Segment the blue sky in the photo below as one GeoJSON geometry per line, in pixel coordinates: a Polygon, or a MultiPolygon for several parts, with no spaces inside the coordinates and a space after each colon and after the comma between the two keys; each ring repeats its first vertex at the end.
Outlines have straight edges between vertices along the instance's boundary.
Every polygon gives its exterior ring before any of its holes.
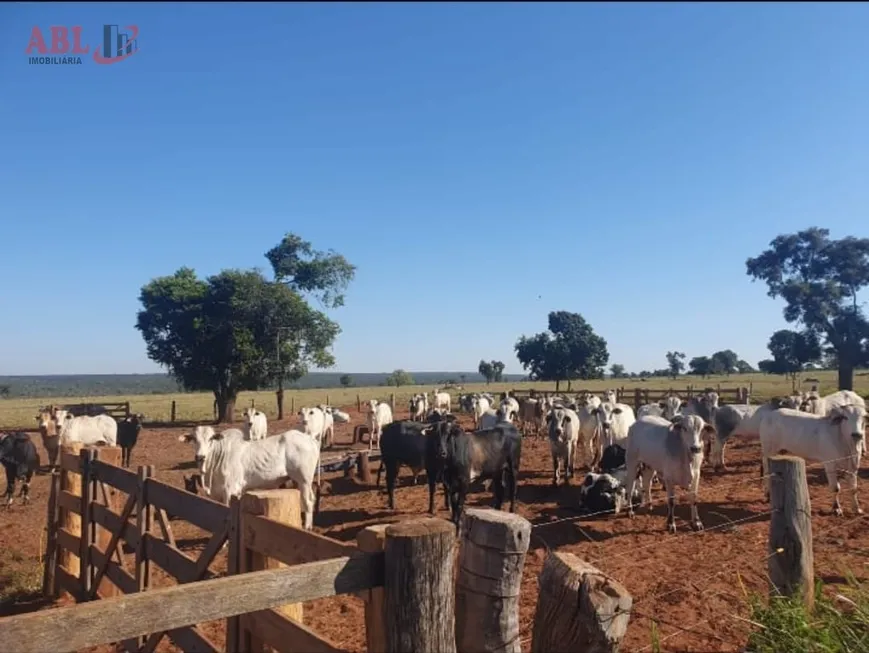
{"type": "Polygon", "coordinates": [[[0,6],[0,272],[3,280],[0,328],[0,374],[155,372],[134,324],[140,286],[185,264],[205,276],[226,267],[267,267],[263,254],[288,231],[343,254],[359,268],[345,307],[330,313],[344,329],[334,348],[340,371],[473,370],[481,357],[503,359],[509,372],[521,372],[512,347],[518,336],[544,330],[548,310],[579,311],[608,342],[611,359],[632,369],[663,367],[665,351],[678,347],[691,357],[730,347],[752,363],[766,356],[767,337],[784,323],[779,305],[745,275],[745,259],[760,252],[775,235],[817,224],[841,235],[869,236],[869,6],[863,4],[285,4],[89,4],[5,3],[0,6]],[[25,53],[32,26],[82,25],[86,44],[100,43],[102,24],[138,25],[140,51],[113,66],[28,65],[25,53]]]}

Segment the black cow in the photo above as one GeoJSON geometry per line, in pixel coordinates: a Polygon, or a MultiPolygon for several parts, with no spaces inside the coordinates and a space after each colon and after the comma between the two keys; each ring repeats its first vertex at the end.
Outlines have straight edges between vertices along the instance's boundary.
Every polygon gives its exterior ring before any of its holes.
{"type": "Polygon", "coordinates": [[[122,450],[122,464],[125,468],[130,466],[131,453],[137,442],[138,437],[142,427],[143,416],[134,414],[122,420],[118,424],[117,437],[118,443],[122,450]]]}
{"type": "MultiPolygon", "coordinates": [[[[434,412],[429,417],[426,424],[410,420],[399,420],[384,426],[380,441],[381,461],[377,476],[377,488],[380,484],[381,473],[385,467],[389,509],[394,509],[394,491],[399,469],[403,465],[410,467],[413,475],[413,485],[417,484],[419,474],[425,469],[429,488],[429,513],[434,514],[434,497],[436,485],[442,474],[442,461],[438,454],[436,439],[432,435],[432,425],[441,422],[451,421],[455,419],[454,415],[434,412]]],[[[449,509],[449,504],[445,486],[445,508],[449,509]]]]}
{"type": "Polygon", "coordinates": [[[12,505],[16,479],[23,481],[22,489],[19,496],[23,497],[23,504],[29,503],[29,484],[34,473],[38,468],[40,463],[38,453],[35,446],[29,436],[24,433],[17,432],[12,434],[0,433],[0,461],[5,469],[7,481],[6,501],[6,508],[12,505]]]}
{"type": "Polygon", "coordinates": [[[470,433],[463,431],[455,422],[441,422],[433,426],[437,437],[438,454],[444,463],[443,475],[445,485],[448,489],[452,519],[458,531],[469,486],[475,479],[491,479],[494,496],[494,507],[499,510],[503,503],[506,484],[510,502],[510,512],[515,512],[515,508],[521,452],[521,436],[517,428],[509,423],[499,423],[495,427],[470,433]]]}
{"type": "Polygon", "coordinates": [[[604,513],[611,511],[618,515],[624,505],[627,491],[618,478],[608,473],[599,474],[590,472],[586,476],[580,488],[581,506],[584,512],[594,514],[604,513]]]}

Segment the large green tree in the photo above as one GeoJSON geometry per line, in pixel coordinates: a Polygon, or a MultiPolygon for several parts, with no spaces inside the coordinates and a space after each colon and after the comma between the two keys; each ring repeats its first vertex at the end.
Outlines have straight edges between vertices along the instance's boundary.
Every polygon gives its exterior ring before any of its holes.
{"type": "Polygon", "coordinates": [[[166,368],[186,390],[212,391],[217,402],[219,422],[233,422],[235,402],[239,391],[259,389],[279,379],[292,381],[302,377],[310,366],[327,367],[335,363],[329,350],[340,331],[340,327],[323,313],[312,308],[301,293],[311,293],[330,306],[340,305],[343,292],[356,270],[339,255],[316,253],[309,245],[291,234],[267,254],[275,269],[275,281],[269,280],[256,270],[226,270],[201,280],[191,268],[183,267],[171,275],[154,279],[142,288],[136,328],[142,333],[149,357],[166,368]]]}
{"type": "Polygon", "coordinates": [[[798,324],[825,343],[835,353],[838,364],[838,389],[853,389],[854,368],[867,363],[869,354],[869,324],[859,300],[859,292],[869,284],[869,239],[850,237],[835,240],[830,238],[828,229],[814,227],[792,234],[780,235],[771,241],[769,248],[756,257],[746,260],[747,275],[767,283],[769,297],[785,299],[784,317],[788,322],[798,324]]]}
{"type": "Polygon", "coordinates": [[[764,372],[790,376],[793,386],[796,387],[796,379],[799,373],[806,369],[807,365],[819,361],[822,356],[821,346],[816,335],[810,332],[797,332],[785,329],[774,332],[770,339],[767,346],[773,358],[769,360],[761,361],[762,365],[758,364],[764,372]]]}
{"type": "Polygon", "coordinates": [[[495,374],[491,362],[481,359],[478,366],[478,373],[484,377],[487,384],[491,383],[494,379],[495,374]]]}
{"type": "Polygon", "coordinates": [[[669,375],[674,379],[680,375],[684,371],[686,354],[678,351],[668,351],[666,354],[666,358],[668,366],[669,375]]]}
{"type": "Polygon", "coordinates": [[[739,361],[739,356],[733,351],[728,349],[717,351],[711,355],[712,374],[725,374],[728,376],[737,370],[739,361]]]}
{"type": "Polygon", "coordinates": [[[569,390],[572,379],[602,378],[604,369],[609,359],[606,341],[594,332],[591,326],[580,314],[563,311],[552,311],[548,317],[548,331],[539,333],[530,337],[521,336],[514,347],[519,361],[535,380],[556,381],[556,389],[560,388],[560,382],[567,381],[569,390]]]}

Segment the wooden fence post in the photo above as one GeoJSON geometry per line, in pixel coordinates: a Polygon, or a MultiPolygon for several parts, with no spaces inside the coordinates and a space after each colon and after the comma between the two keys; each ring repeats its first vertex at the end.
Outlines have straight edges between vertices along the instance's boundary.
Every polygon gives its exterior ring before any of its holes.
{"type": "Polygon", "coordinates": [[[548,555],[539,577],[539,594],[533,627],[531,653],[548,653],[552,651],[582,651],[586,653],[616,653],[627,628],[633,601],[631,596],[621,584],[573,554],[559,552],[548,555]]]}
{"type": "Polygon", "coordinates": [[[291,416],[296,414],[295,405],[295,396],[291,396],[291,407],[290,412],[291,416]]]}
{"type": "MultiPolygon", "coordinates": [[[[138,536],[138,541],[135,553],[135,576],[137,592],[142,592],[148,589],[150,582],[150,561],[147,556],[146,549],[146,534],[150,532],[152,521],[152,514],[153,510],[147,499],[147,482],[153,473],[153,466],[139,466],[137,470],[137,493],[136,516],[136,528],[138,536]]],[[[146,637],[138,637],[124,642],[125,647],[129,650],[135,650],[144,645],[146,637]]]]}
{"type": "Polygon", "coordinates": [[[634,395],[634,410],[637,412],[642,404],[642,396],[641,392],[642,392],[640,388],[635,388],[634,395]]]}
{"type": "MultiPolygon", "coordinates": [[[[385,629],[384,596],[384,591],[381,586],[364,592],[365,608],[366,640],[368,653],[387,653],[385,629]]],[[[387,524],[368,526],[357,534],[357,546],[360,551],[367,553],[379,553],[384,551],[387,524]]]]}
{"type": "MultiPolygon", "coordinates": [[[[62,468],[61,489],[76,497],[81,497],[82,491],[82,479],[80,474],[62,468]]],[[[69,510],[61,509],[60,526],[74,537],[81,537],[81,517],[69,510]]],[[[59,558],[59,563],[72,576],[78,578],[80,574],[80,558],[75,554],[61,547],[61,554],[59,558]]],[[[61,466],[63,462],[64,453],[78,459],[83,447],[82,443],[73,443],[61,446],[61,466]]]]}
{"type": "Polygon", "coordinates": [[[171,404],[170,421],[174,423],[176,420],[176,401],[172,400],[171,404]]]}
{"type": "Polygon", "coordinates": [[[82,471],[81,475],[80,542],[79,554],[80,566],[81,596],[76,599],[84,602],[90,599],[91,588],[93,577],[90,548],[94,541],[95,524],[92,515],[93,462],[96,458],[96,451],[92,448],[86,448],[79,452],[82,471]]]}
{"type": "Polygon", "coordinates": [[[801,458],[790,456],[771,456],[769,460],[771,513],[768,547],[768,570],[771,590],[785,596],[800,596],[808,610],[812,610],[814,605],[814,575],[811,507],[806,477],[805,461],[801,458]]]}
{"type": "Polygon", "coordinates": [[[357,412],[361,412],[361,401],[360,396],[357,392],[356,398],[357,412]]]}
{"type": "Polygon", "coordinates": [[[395,393],[391,393],[390,398],[390,406],[393,413],[394,415],[395,409],[395,405],[396,401],[395,397],[395,393]]]}
{"type": "Polygon", "coordinates": [[[326,397],[326,406],[331,406],[330,400],[330,396],[327,392],[326,397]]]}
{"type": "Polygon", "coordinates": [[[360,482],[366,485],[371,485],[372,481],[372,477],[368,453],[367,450],[359,453],[357,460],[357,471],[360,482]]]}
{"type": "Polygon", "coordinates": [[[454,559],[455,526],[447,521],[435,518],[407,520],[387,527],[385,533],[384,609],[386,620],[386,650],[392,653],[417,653],[433,651],[440,653],[456,653],[453,575],[454,559]]]}
{"type": "Polygon", "coordinates": [[[521,653],[519,633],[519,601],[525,556],[529,545],[531,526],[526,519],[518,515],[491,509],[466,509],[464,515],[463,536],[459,559],[459,569],[456,585],[456,648],[459,653],[521,653]]]}
{"type": "MultiPolygon", "coordinates": [[[[91,491],[91,500],[101,502],[105,507],[116,515],[120,516],[123,509],[123,503],[119,490],[95,479],[91,491]]],[[[96,457],[100,462],[118,467],[121,467],[121,447],[109,446],[96,449],[96,457]]],[[[112,532],[96,523],[95,541],[98,548],[105,554],[112,538],[112,532]]],[[[123,594],[105,575],[101,580],[98,590],[102,598],[114,597],[123,594]]]]}
{"type": "MultiPolygon", "coordinates": [[[[240,501],[237,497],[230,497],[230,522],[228,542],[227,575],[229,576],[238,574],[242,549],[241,544],[240,501]]],[[[225,652],[230,653],[238,653],[242,650],[241,645],[239,626],[239,616],[227,618],[226,625],[225,652]]]]}
{"type": "MultiPolygon", "coordinates": [[[[262,516],[302,529],[300,491],[295,489],[246,491],[241,500],[240,516],[241,522],[240,536],[243,540],[245,529],[245,519],[247,515],[262,516]]],[[[249,549],[245,549],[242,544],[239,568],[239,573],[284,567],[288,566],[277,560],[269,558],[249,549]]],[[[241,635],[241,649],[247,653],[257,653],[269,650],[264,643],[245,628],[241,635]]],[[[303,624],[303,605],[299,603],[285,605],[275,609],[285,616],[303,624]]]]}
{"type": "Polygon", "coordinates": [[[57,496],[60,484],[60,475],[58,469],[51,469],[50,490],[47,511],[45,555],[44,559],[43,582],[42,592],[45,597],[56,597],[55,584],[55,567],[57,563],[57,530],[59,523],[57,496]]]}

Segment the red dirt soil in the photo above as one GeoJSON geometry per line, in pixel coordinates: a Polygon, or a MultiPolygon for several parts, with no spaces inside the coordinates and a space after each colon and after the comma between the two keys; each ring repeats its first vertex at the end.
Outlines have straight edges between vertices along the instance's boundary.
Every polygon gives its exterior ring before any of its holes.
{"type": "MultiPolygon", "coordinates": [[[[546,439],[526,438],[523,447],[517,512],[533,523],[531,546],[525,564],[520,620],[523,649],[528,650],[537,595],[537,578],[548,550],[568,551],[584,558],[622,582],[634,597],[634,610],[622,651],[651,651],[652,622],[657,622],[661,651],[701,653],[740,651],[745,645],[750,626],[745,622],[747,593],[765,593],[769,506],[763,501],[759,477],[759,445],[755,442],[735,442],[727,447],[728,472],[714,473],[704,466],[699,508],[706,532],[692,533],[686,521],[689,509],[683,498],[677,505],[678,534],[670,535],[665,532],[666,506],[661,488],[654,489],[654,512],[639,511],[633,521],[623,515],[581,519],[577,513],[579,476],[572,487],[551,488],[551,462],[546,439]]],[[[401,471],[395,512],[387,511],[385,493],[338,474],[328,474],[314,530],[339,540],[353,542],[362,527],[427,515],[427,484],[411,486],[409,470],[401,471]]],[[[844,518],[831,515],[831,498],[820,465],[809,465],[808,473],[813,509],[814,554],[817,577],[829,584],[843,583],[849,572],[861,581],[869,580],[869,517],[856,517],[850,511],[850,497],[843,491],[844,518]]],[[[44,543],[49,475],[39,474],[31,485],[32,504],[23,507],[18,499],[10,511],[0,510],[0,578],[7,572],[8,559],[37,563],[44,543]]],[[[364,603],[351,595],[304,603],[305,624],[347,651],[365,652],[364,603]]],[[[143,429],[132,463],[154,465],[156,478],[183,488],[182,475],[192,473],[192,449],[176,438],[187,429],[143,429]]],[[[187,523],[175,520],[171,524],[179,546],[195,559],[204,547],[208,534],[187,523]]],[[[69,604],[69,596],[47,605],[36,597],[21,597],[0,607],[2,615],[69,604]]],[[[351,406],[351,424],[336,424],[335,453],[350,447],[353,425],[364,418],[351,406]]],[[[223,621],[200,625],[204,633],[218,645],[224,644],[223,621]]],[[[488,506],[492,495],[478,488],[468,499],[467,506],[488,506]]],[[[152,565],[152,587],[174,584],[156,565],[152,565]]],[[[214,572],[225,572],[225,549],[210,566],[214,572]]],[[[275,434],[293,426],[291,421],[269,424],[269,431],[275,434]]],[[[439,516],[447,518],[440,487],[435,502],[439,516]]],[[[157,650],[162,652],[179,650],[165,638],[157,650]]],[[[34,435],[44,464],[48,459],[38,435],[34,435]]],[[[113,645],[90,649],[101,653],[116,650],[113,645]]],[[[863,487],[868,476],[865,463],[861,472],[863,487]]],[[[471,426],[467,415],[460,416],[465,426],[471,426]]]]}

